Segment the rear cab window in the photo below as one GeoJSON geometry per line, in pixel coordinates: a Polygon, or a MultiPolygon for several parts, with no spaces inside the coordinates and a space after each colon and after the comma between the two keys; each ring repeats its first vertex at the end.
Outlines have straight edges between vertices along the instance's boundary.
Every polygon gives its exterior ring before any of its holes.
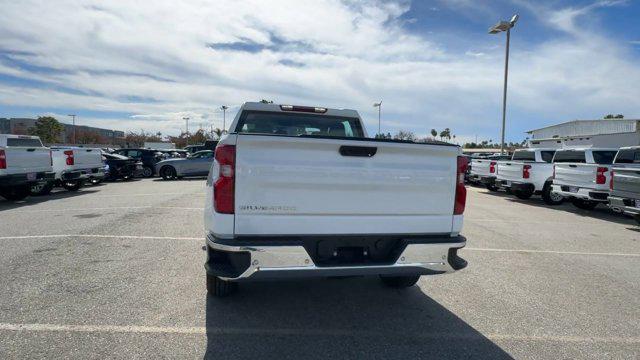
{"type": "Polygon", "coordinates": [[[319,115],[304,113],[269,112],[257,111],[247,111],[241,115],[236,131],[239,133],[260,134],[291,136],[308,136],[362,138],[365,136],[358,118],[342,117],[319,115]]]}
{"type": "Polygon", "coordinates": [[[563,150],[561,151],[557,151],[553,161],[556,163],[586,163],[585,151],[571,150],[563,150]]]}
{"type": "Polygon", "coordinates": [[[535,161],[535,152],[533,151],[515,151],[513,155],[512,160],[529,161],[535,161]]]}
{"type": "Polygon", "coordinates": [[[10,137],[8,138],[7,139],[7,146],[10,147],[31,147],[29,148],[38,147],[43,147],[41,140],[37,138],[14,138],[10,137]]]}
{"type": "Polygon", "coordinates": [[[541,156],[543,161],[547,163],[549,163],[553,162],[553,158],[555,154],[555,151],[541,151],[541,156]]]}
{"type": "Polygon", "coordinates": [[[640,148],[636,149],[623,149],[619,150],[615,159],[615,163],[617,164],[640,163],[640,148]]]}
{"type": "Polygon", "coordinates": [[[593,151],[592,153],[594,160],[595,164],[612,164],[616,155],[617,151],[593,151]]]}

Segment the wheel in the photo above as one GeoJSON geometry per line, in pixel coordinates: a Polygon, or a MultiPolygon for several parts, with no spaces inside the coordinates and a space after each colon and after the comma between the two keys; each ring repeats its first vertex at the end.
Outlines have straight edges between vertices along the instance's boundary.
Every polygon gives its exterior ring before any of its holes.
{"type": "Polygon", "coordinates": [[[19,186],[15,186],[7,188],[0,188],[0,195],[8,200],[13,201],[17,201],[25,199],[26,197],[30,195],[30,187],[26,185],[21,185],[19,186]]]}
{"type": "Polygon", "coordinates": [[[405,288],[410,287],[416,284],[420,277],[420,275],[410,276],[381,276],[380,277],[383,283],[387,286],[394,288],[405,288]]]}
{"type": "Polygon", "coordinates": [[[142,176],[148,178],[153,176],[153,170],[152,168],[148,166],[145,166],[143,167],[142,176]]]}
{"type": "Polygon", "coordinates": [[[209,295],[216,297],[225,297],[237,291],[238,287],[238,283],[222,280],[218,277],[207,274],[207,291],[209,295]]]}
{"type": "Polygon", "coordinates": [[[485,185],[488,190],[493,192],[497,192],[499,189],[496,185],[492,184],[487,184],[485,185]]]}
{"type": "Polygon", "coordinates": [[[542,194],[542,198],[544,202],[548,205],[559,205],[563,203],[564,201],[564,197],[558,193],[552,192],[552,188],[551,183],[546,183],[543,189],[542,194]]]}
{"type": "Polygon", "coordinates": [[[598,202],[588,200],[578,199],[572,199],[572,204],[578,208],[585,210],[593,210],[598,204],[598,202]]]}
{"type": "Polygon", "coordinates": [[[62,187],[69,191],[76,191],[80,189],[83,185],[85,181],[79,180],[67,180],[62,182],[62,187]]]}
{"type": "Polygon", "coordinates": [[[54,182],[45,182],[47,183],[42,183],[34,185],[30,187],[30,194],[34,196],[41,196],[50,194],[54,186],[54,182]]]}
{"type": "Polygon", "coordinates": [[[171,166],[165,166],[161,168],[160,172],[160,176],[165,180],[171,180],[176,179],[177,176],[175,168],[171,166]]]}
{"type": "Polygon", "coordinates": [[[90,181],[91,184],[93,185],[97,185],[101,183],[102,181],[102,179],[95,178],[91,178],[90,181]]]}
{"type": "Polygon", "coordinates": [[[530,199],[534,192],[533,190],[514,190],[513,193],[516,197],[520,199],[525,200],[530,199]]]}
{"type": "Polygon", "coordinates": [[[505,190],[506,193],[510,195],[514,194],[513,193],[510,187],[506,187],[505,190]]]}

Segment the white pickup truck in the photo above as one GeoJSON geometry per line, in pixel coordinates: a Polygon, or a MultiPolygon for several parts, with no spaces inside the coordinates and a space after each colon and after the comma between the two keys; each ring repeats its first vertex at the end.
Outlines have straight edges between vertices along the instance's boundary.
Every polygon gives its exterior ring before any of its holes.
{"type": "Polygon", "coordinates": [[[553,167],[552,160],[556,149],[520,149],[515,151],[511,160],[499,161],[497,167],[497,171],[496,186],[509,190],[516,196],[521,199],[527,199],[536,194],[540,194],[545,202],[550,205],[556,205],[562,203],[564,199],[561,195],[552,192],[552,187],[553,167]]]}
{"type": "Polygon", "coordinates": [[[485,158],[475,158],[471,160],[469,178],[471,182],[480,183],[486,187],[489,191],[497,191],[498,189],[495,184],[497,173],[497,162],[503,160],[507,160],[511,158],[509,155],[493,155],[485,158]]]}
{"type": "Polygon", "coordinates": [[[640,223],[640,146],[626,147],[620,148],[615,158],[613,165],[613,171],[610,183],[610,188],[609,205],[614,211],[634,216],[636,220],[640,223]]]}
{"type": "Polygon", "coordinates": [[[562,195],[565,199],[569,199],[576,207],[589,210],[594,208],[600,203],[607,204],[609,193],[609,184],[611,177],[612,164],[618,149],[607,149],[593,148],[577,149],[562,149],[556,151],[553,161],[554,165],[553,192],[562,195]]]}
{"type": "Polygon", "coordinates": [[[47,182],[53,180],[51,153],[49,149],[44,147],[39,137],[35,136],[0,134],[0,196],[10,200],[22,200],[30,194],[29,190],[31,186],[47,182]]]}
{"type": "Polygon", "coordinates": [[[75,191],[81,188],[85,182],[94,179],[102,179],[105,175],[101,149],[84,148],[76,147],[51,147],[53,170],[55,173],[55,179],[47,183],[32,187],[30,192],[34,195],[44,195],[50,193],[54,186],[61,186],[70,191],[75,191]]]}
{"type": "Polygon", "coordinates": [[[230,127],[230,133],[222,138],[215,151],[215,159],[208,177],[204,216],[207,250],[207,290],[213,296],[224,296],[236,289],[238,281],[303,277],[379,275],[385,284],[396,287],[408,287],[416,283],[421,275],[444,274],[464,268],[467,263],[456,254],[467,242],[461,234],[466,196],[464,177],[467,161],[458,146],[439,142],[423,143],[368,138],[357,111],[245,102],[230,127]]]}

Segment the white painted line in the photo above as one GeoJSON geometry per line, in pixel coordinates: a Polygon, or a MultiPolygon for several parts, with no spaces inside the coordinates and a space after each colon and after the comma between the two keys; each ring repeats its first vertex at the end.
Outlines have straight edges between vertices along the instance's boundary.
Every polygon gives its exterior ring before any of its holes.
{"type": "Polygon", "coordinates": [[[121,197],[142,196],[149,196],[170,195],[205,195],[205,193],[204,192],[192,193],[172,193],[160,192],[158,193],[151,193],[129,194],[102,194],[104,195],[98,194],[92,196],[97,197],[121,197]]]}
{"type": "Polygon", "coordinates": [[[544,250],[526,249],[508,249],[486,248],[478,248],[466,247],[462,250],[473,251],[496,252],[503,252],[526,253],[541,253],[571,255],[601,256],[608,256],[631,257],[640,257],[640,254],[634,253],[603,253],[583,252],[561,251],[544,250]]]}
{"type": "Polygon", "coordinates": [[[393,336],[405,338],[432,339],[475,339],[479,340],[486,338],[493,340],[501,340],[557,342],[596,343],[611,343],[634,344],[640,343],[640,337],[625,337],[617,336],[603,337],[581,336],[562,336],[544,335],[534,336],[509,334],[453,333],[432,332],[418,333],[395,332],[391,333],[382,331],[332,329],[317,329],[271,328],[267,329],[243,328],[181,327],[148,326],[92,325],[39,324],[24,324],[0,323],[0,331],[33,332],[64,332],[87,333],[147,333],[201,335],[207,334],[228,335],[277,335],[308,336],[331,336],[386,337],[393,336]]]}
{"type": "Polygon", "coordinates": [[[8,236],[0,237],[0,240],[36,239],[53,238],[68,238],[72,237],[87,238],[112,238],[135,239],[148,239],[171,240],[205,240],[204,234],[202,237],[177,237],[155,236],[140,236],[118,235],[109,235],[87,234],[59,234],[57,235],[35,235],[13,236],[8,236]]]}
{"type": "Polygon", "coordinates": [[[67,209],[69,208],[51,209],[44,209],[22,210],[12,211],[9,213],[28,213],[51,212],[57,212],[80,211],[105,210],[123,210],[156,209],[164,209],[187,210],[197,210],[201,211],[205,209],[202,207],[184,207],[162,206],[126,206],[122,207],[105,207],[83,208],[75,208],[67,209]]]}

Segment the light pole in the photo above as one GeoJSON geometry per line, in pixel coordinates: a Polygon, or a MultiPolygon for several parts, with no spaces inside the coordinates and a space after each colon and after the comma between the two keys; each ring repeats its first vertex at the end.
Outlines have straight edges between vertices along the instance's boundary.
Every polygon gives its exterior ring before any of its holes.
{"type": "Polygon", "coordinates": [[[72,140],[73,144],[76,144],[76,129],[75,122],[76,114],[69,114],[66,116],[72,117],[72,124],[73,130],[72,137],[73,135],[72,140]]]}
{"type": "Polygon", "coordinates": [[[504,154],[505,123],[506,121],[506,107],[507,91],[508,69],[509,56],[510,40],[510,31],[515,25],[519,18],[517,14],[512,17],[510,21],[501,21],[496,24],[489,29],[489,34],[495,34],[506,31],[506,42],[505,61],[504,78],[503,99],[502,120],[501,143],[501,154],[504,154]]]}
{"type": "Polygon", "coordinates": [[[381,111],[382,99],[380,102],[376,103],[373,104],[373,106],[378,108],[378,134],[381,135],[381,111]]]}
{"type": "Polygon", "coordinates": [[[223,130],[222,128],[223,134],[226,130],[226,111],[228,108],[228,106],[224,105],[223,104],[220,108],[222,111],[223,109],[223,130]]]}
{"type": "Polygon", "coordinates": [[[184,119],[186,123],[186,130],[187,142],[187,146],[189,143],[189,117],[183,117],[183,121],[184,119]]]}

